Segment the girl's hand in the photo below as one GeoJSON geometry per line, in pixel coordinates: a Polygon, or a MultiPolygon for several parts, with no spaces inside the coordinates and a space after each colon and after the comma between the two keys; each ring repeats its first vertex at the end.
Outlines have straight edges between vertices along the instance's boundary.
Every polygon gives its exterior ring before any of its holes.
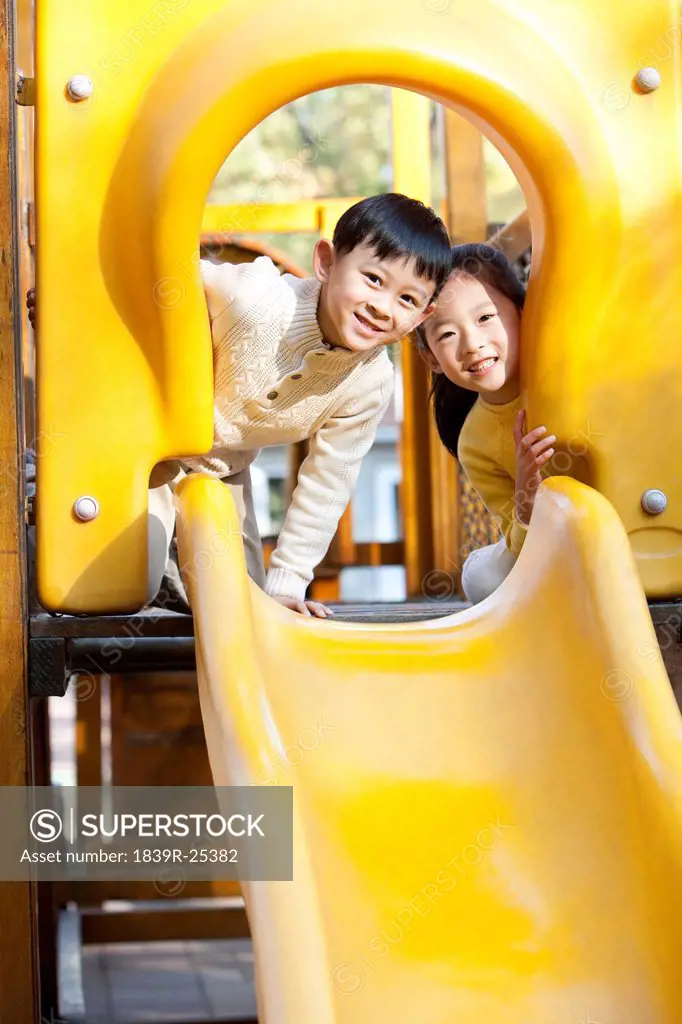
{"type": "Polygon", "coordinates": [[[330,617],[334,614],[332,610],[326,606],[318,602],[312,601],[301,601],[283,596],[273,598],[280,604],[305,616],[310,616],[322,618],[330,617]]]}
{"type": "Polygon", "coordinates": [[[526,420],[525,411],[521,410],[517,415],[514,426],[514,437],[516,448],[516,480],[515,497],[517,518],[526,526],[530,521],[536,493],[542,479],[540,469],[552,456],[555,450],[550,446],[557,440],[554,435],[545,436],[547,432],[544,426],[538,427],[526,434],[526,420]]]}

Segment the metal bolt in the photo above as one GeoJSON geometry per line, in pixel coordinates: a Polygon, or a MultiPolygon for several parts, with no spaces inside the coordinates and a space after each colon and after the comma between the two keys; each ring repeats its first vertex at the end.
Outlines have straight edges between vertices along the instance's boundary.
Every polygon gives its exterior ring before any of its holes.
{"type": "Polygon", "coordinates": [[[87,522],[96,518],[99,512],[99,505],[96,499],[90,496],[81,496],[75,502],[73,506],[73,511],[76,518],[83,522],[87,522]]]}
{"type": "Polygon", "coordinates": [[[664,492],[659,489],[652,488],[646,490],[643,494],[641,500],[641,504],[644,511],[651,515],[657,515],[662,513],[667,507],[667,498],[664,492]]]}
{"type": "Polygon", "coordinates": [[[76,101],[81,101],[89,98],[94,93],[94,85],[91,79],[87,75],[79,74],[72,77],[67,84],[67,91],[70,98],[76,101]]]}
{"type": "Polygon", "coordinates": [[[653,67],[645,67],[640,69],[636,76],[636,82],[640,90],[645,93],[649,93],[654,91],[661,86],[661,76],[659,71],[653,67]]]}

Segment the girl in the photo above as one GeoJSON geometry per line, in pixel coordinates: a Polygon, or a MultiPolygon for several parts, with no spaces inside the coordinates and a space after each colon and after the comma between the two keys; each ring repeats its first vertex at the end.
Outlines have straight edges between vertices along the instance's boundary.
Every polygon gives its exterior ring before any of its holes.
{"type": "Polygon", "coordinates": [[[432,397],[436,425],[443,444],[459,460],[472,485],[502,529],[503,537],[498,543],[471,552],[462,570],[462,584],[467,599],[475,603],[490,595],[510,572],[522,547],[544,465],[552,458],[555,439],[543,425],[526,434],[525,414],[521,406],[519,371],[519,328],[526,292],[503,253],[484,244],[465,244],[452,249],[452,274],[441,294],[434,313],[417,331],[420,349],[433,374],[432,397]]]}

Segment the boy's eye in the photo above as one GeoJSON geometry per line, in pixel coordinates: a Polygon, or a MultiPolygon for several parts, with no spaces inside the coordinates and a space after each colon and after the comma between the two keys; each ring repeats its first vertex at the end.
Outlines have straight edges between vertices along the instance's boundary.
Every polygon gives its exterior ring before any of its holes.
{"type": "Polygon", "coordinates": [[[455,332],[451,331],[447,331],[438,337],[438,341],[439,343],[449,339],[455,336],[455,332]]]}
{"type": "Polygon", "coordinates": [[[401,295],[401,299],[409,303],[413,306],[417,306],[417,301],[412,295],[406,294],[402,296],[401,295]]]}
{"type": "Polygon", "coordinates": [[[381,283],[379,276],[371,272],[365,272],[365,277],[372,283],[381,283]]]}
{"type": "Polygon", "coordinates": [[[494,313],[490,313],[486,314],[483,314],[480,319],[482,322],[486,322],[494,318],[497,315],[494,313]]]}

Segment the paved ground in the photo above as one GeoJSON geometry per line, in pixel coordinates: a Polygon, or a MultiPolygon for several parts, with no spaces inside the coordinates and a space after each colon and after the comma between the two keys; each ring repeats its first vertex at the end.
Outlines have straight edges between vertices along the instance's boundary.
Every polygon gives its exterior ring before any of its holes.
{"type": "Polygon", "coordinates": [[[82,972],[87,1024],[171,1024],[176,1021],[193,1022],[255,1020],[256,1010],[251,943],[247,940],[212,940],[201,941],[134,943],[84,946],[82,972]]]}
{"type": "MultiPolygon", "coordinates": [[[[249,940],[206,940],[88,945],[82,947],[82,978],[86,1024],[164,1024],[198,1022],[255,1020],[256,1010],[251,944],[249,940]]],[[[75,700],[68,696],[49,699],[51,726],[52,784],[75,785],[75,700]]]]}

